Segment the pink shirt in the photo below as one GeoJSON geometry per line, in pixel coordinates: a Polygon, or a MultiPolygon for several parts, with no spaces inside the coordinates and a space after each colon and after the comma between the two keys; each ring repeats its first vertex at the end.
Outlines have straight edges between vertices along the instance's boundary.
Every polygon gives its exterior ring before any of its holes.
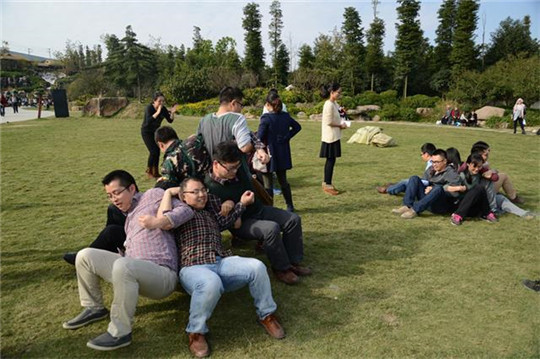
{"type": "MultiPolygon", "coordinates": [[[[169,231],[158,229],[146,229],[140,226],[138,219],[141,215],[149,215],[156,216],[160,204],[163,196],[164,190],[160,188],[154,188],[147,191],[143,194],[139,193],[135,194],[132,205],[128,212],[125,225],[126,239],[124,246],[126,247],[125,255],[132,258],[150,261],[159,265],[167,267],[174,271],[178,271],[178,261],[177,250],[173,233],[169,231]]],[[[175,228],[190,220],[194,215],[193,211],[189,206],[177,199],[173,199],[171,210],[164,213],[169,219],[175,228]]]]}

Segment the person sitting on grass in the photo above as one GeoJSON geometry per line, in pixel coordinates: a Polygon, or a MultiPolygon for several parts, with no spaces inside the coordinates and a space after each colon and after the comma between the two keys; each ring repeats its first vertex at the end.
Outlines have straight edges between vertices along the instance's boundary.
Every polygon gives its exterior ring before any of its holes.
{"type": "Polygon", "coordinates": [[[480,171],[484,163],[483,157],[479,154],[473,154],[468,156],[465,169],[459,173],[461,180],[461,184],[456,187],[456,190],[464,194],[459,203],[458,207],[451,216],[451,223],[455,225],[461,225],[466,217],[480,217],[491,223],[496,222],[497,218],[493,212],[491,212],[485,187],[480,184],[483,178],[480,171]]]}
{"type": "MultiPolygon", "coordinates": [[[[262,241],[262,246],[271,264],[277,279],[287,284],[296,284],[299,280],[298,276],[311,275],[311,269],[299,265],[303,258],[303,234],[301,220],[297,214],[273,207],[263,205],[256,196],[254,203],[248,206],[242,217],[242,223],[240,228],[230,230],[234,235],[244,239],[262,241]]],[[[234,141],[226,141],[217,146],[213,156],[212,171],[205,177],[205,184],[211,193],[217,195],[223,201],[231,200],[237,203],[245,191],[253,191],[252,181],[244,171],[240,171],[242,154],[234,141]]]]}
{"type": "Polygon", "coordinates": [[[453,186],[459,185],[460,181],[458,174],[451,166],[447,166],[447,158],[445,150],[437,149],[433,154],[431,158],[433,165],[426,170],[422,179],[417,176],[412,176],[409,180],[403,200],[403,206],[392,210],[393,213],[401,215],[401,218],[407,219],[411,219],[428,209],[433,213],[451,213],[455,207],[455,203],[458,195],[453,186]],[[424,181],[428,181],[426,185],[424,181]]]}
{"type": "MultiPolygon", "coordinates": [[[[400,193],[405,192],[407,184],[410,179],[404,179],[397,183],[393,184],[394,183],[389,183],[385,185],[376,187],[377,191],[382,194],[387,193],[391,195],[396,195],[400,193]]],[[[421,158],[426,164],[425,171],[432,165],[431,161],[431,157],[433,153],[436,149],[435,145],[431,143],[424,143],[421,147],[421,158]]]]}
{"type": "Polygon", "coordinates": [[[220,214],[221,201],[218,197],[207,193],[207,189],[199,179],[186,178],[179,187],[169,188],[164,194],[161,210],[170,210],[171,200],[177,196],[193,209],[194,217],[179,227],[176,237],[181,267],[179,274],[180,283],[191,297],[189,320],[186,330],[189,336],[189,349],[195,357],[204,357],[209,355],[210,351],[206,338],[208,331],[207,322],[210,318],[223,292],[235,291],[247,285],[254,300],[258,321],[273,338],[280,339],[285,337],[284,330],[275,315],[277,306],[272,296],[271,285],[265,265],[258,259],[235,256],[223,247],[221,231],[231,226],[254,201],[254,193],[246,190],[226,217],[220,214]]]}
{"type": "Polygon", "coordinates": [[[78,253],[75,264],[81,305],[84,309],[79,315],[63,323],[64,329],[76,329],[96,321],[104,319],[110,314],[104,305],[100,283],[100,278],[112,283],[114,294],[110,315],[110,322],[106,332],[87,342],[87,346],[93,349],[104,351],[114,350],[132,344],[132,324],[139,295],[154,299],[161,299],[167,297],[176,289],[177,281],[178,256],[173,233],[167,230],[178,227],[193,217],[193,210],[186,204],[178,200],[174,200],[170,211],[166,212],[159,219],[155,218],[164,193],[163,189],[153,188],[143,194],[138,192],[134,177],[126,171],[117,170],[106,175],[102,181],[108,198],[117,207],[127,215],[125,227],[126,234],[125,253],[113,253],[105,250],[93,248],[85,248],[78,253]]]}

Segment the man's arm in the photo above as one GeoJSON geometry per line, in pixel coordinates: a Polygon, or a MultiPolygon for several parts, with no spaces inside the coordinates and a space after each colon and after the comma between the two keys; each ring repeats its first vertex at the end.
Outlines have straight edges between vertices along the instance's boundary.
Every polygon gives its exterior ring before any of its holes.
{"type": "Polygon", "coordinates": [[[165,230],[169,230],[178,227],[189,220],[194,216],[193,210],[186,204],[177,199],[179,191],[179,187],[174,187],[166,190],[164,194],[157,212],[157,216],[149,216],[147,215],[139,217],[139,222],[142,227],[148,229],[155,229],[157,228],[165,230]]]}
{"type": "Polygon", "coordinates": [[[216,196],[209,194],[208,201],[207,209],[213,214],[215,218],[218,223],[220,231],[224,230],[231,227],[240,217],[245,210],[247,206],[253,203],[254,199],[254,194],[250,191],[246,191],[242,196],[239,202],[235,204],[233,210],[226,216],[224,216],[220,213],[221,203],[220,199],[216,196]]]}

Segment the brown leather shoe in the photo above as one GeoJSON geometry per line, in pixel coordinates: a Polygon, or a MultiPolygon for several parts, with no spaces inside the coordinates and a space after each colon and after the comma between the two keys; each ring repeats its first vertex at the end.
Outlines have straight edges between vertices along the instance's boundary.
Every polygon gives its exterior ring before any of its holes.
{"type": "Polygon", "coordinates": [[[148,167],[145,172],[147,179],[153,179],[154,177],[152,171],[153,170],[149,167],[148,167]]]}
{"type": "Polygon", "coordinates": [[[338,195],[339,193],[339,191],[335,189],[336,188],[331,185],[327,185],[323,186],[323,191],[331,195],[338,195]]]}
{"type": "Polygon", "coordinates": [[[283,271],[274,271],[275,276],[278,280],[290,285],[292,285],[298,283],[299,279],[297,275],[291,270],[287,270],[283,271]]]}
{"type": "Polygon", "coordinates": [[[276,339],[281,339],[285,337],[285,333],[283,328],[279,322],[275,315],[271,314],[267,315],[263,320],[259,319],[258,321],[265,329],[269,335],[276,339]]]}
{"type": "Polygon", "coordinates": [[[312,270],[310,268],[301,266],[298,264],[292,264],[291,268],[290,269],[292,272],[298,276],[308,276],[312,274],[312,270]]]}
{"type": "Polygon", "coordinates": [[[517,195],[516,196],[514,199],[510,199],[511,202],[515,204],[524,204],[525,202],[522,198],[517,195]]]}
{"type": "Polygon", "coordinates": [[[198,333],[189,333],[189,349],[194,356],[200,358],[207,357],[210,353],[209,347],[204,334],[198,333]]]}

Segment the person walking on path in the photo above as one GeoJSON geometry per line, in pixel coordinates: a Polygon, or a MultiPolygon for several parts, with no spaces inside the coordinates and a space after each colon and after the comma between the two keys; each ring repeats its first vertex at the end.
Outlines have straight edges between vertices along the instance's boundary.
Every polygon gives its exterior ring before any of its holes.
{"type": "Polygon", "coordinates": [[[525,122],[525,119],[526,107],[524,103],[522,98],[518,98],[514,107],[513,108],[513,126],[514,130],[513,133],[516,134],[516,133],[518,122],[520,126],[522,131],[522,134],[526,134],[524,126],[525,122]]]}

